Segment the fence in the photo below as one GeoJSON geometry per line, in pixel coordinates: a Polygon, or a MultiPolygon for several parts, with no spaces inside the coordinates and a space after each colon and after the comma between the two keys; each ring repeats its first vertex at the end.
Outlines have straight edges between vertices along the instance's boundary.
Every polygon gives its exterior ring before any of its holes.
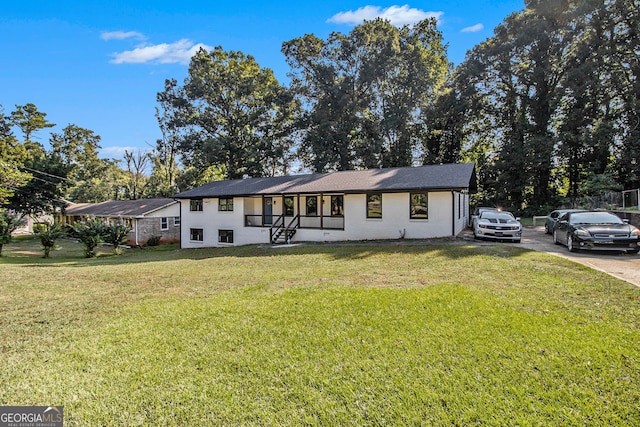
{"type": "Polygon", "coordinates": [[[612,192],[606,193],[596,196],[584,196],[578,203],[578,207],[590,209],[636,209],[640,210],[640,189],[635,189],[633,190],[627,190],[620,192],[612,192]]]}

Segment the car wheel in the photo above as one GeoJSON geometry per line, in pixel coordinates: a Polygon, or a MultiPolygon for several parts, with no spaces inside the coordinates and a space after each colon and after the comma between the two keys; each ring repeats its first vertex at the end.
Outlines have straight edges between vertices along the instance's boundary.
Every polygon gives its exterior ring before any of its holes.
{"type": "Polygon", "coordinates": [[[567,247],[570,252],[577,252],[577,248],[574,245],[573,239],[571,235],[568,235],[567,238],[567,247]]]}
{"type": "Polygon", "coordinates": [[[549,228],[548,224],[545,224],[545,234],[551,234],[551,230],[549,228]]]}
{"type": "Polygon", "coordinates": [[[553,232],[553,243],[557,245],[559,245],[560,244],[558,240],[557,233],[557,232],[555,229],[553,232]]]}

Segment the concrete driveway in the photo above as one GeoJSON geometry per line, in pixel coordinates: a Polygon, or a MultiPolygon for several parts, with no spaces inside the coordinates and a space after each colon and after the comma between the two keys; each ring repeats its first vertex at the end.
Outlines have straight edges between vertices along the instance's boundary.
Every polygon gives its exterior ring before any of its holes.
{"type": "Polygon", "coordinates": [[[544,227],[525,227],[523,231],[523,236],[521,246],[533,250],[545,252],[566,258],[604,272],[635,285],[640,287],[640,255],[604,251],[600,251],[588,252],[590,251],[569,252],[566,246],[558,245],[554,245],[552,236],[545,234],[544,227]]]}

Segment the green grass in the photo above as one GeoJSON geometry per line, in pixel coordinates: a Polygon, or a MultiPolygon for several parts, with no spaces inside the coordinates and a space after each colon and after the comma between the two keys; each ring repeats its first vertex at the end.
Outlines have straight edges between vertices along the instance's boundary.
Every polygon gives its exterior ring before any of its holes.
{"type": "Polygon", "coordinates": [[[180,250],[173,246],[129,251],[114,257],[106,247],[96,259],[83,259],[81,246],[66,240],[50,259],[41,259],[37,241],[26,240],[5,246],[0,267],[0,405],[64,405],[66,425],[496,425],[638,425],[640,421],[640,289],[562,258],[524,250],[515,245],[431,244],[427,245],[373,244],[334,246],[317,245],[268,249],[253,246],[223,249],[180,250]]]}

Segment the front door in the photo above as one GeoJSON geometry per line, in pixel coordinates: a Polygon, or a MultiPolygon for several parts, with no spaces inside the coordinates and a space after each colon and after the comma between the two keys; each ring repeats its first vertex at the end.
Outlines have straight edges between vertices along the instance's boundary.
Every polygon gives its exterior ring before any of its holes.
{"type": "Polygon", "coordinates": [[[263,200],[264,225],[272,225],[273,223],[273,216],[272,218],[273,213],[272,202],[273,202],[272,197],[264,197],[263,200]]]}

